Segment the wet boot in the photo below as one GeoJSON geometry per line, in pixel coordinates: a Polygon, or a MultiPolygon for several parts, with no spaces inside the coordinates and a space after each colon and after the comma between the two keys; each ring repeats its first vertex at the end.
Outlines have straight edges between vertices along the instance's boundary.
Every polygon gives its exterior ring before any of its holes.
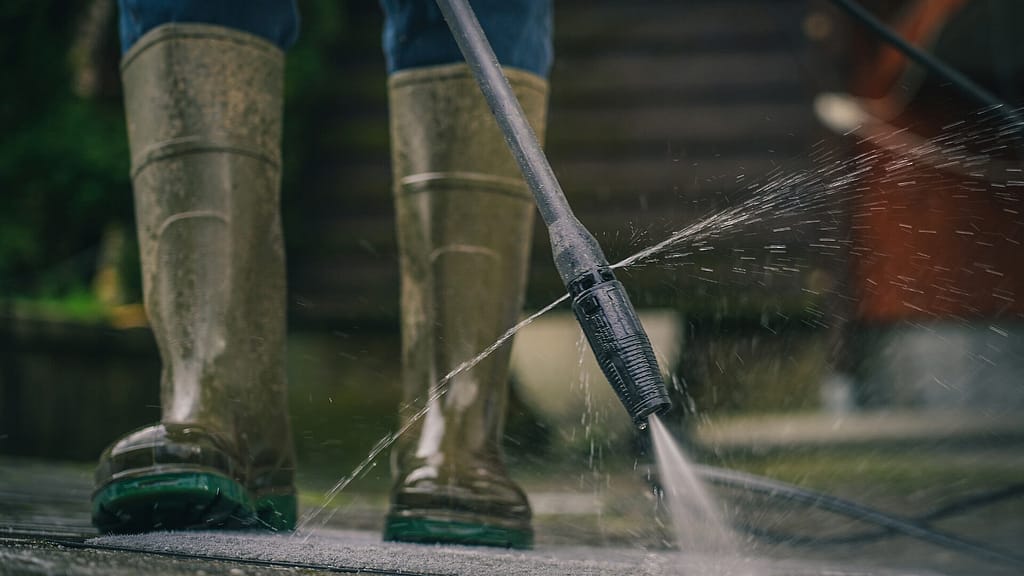
{"type": "MultiPolygon", "coordinates": [[[[386,540],[456,543],[524,548],[532,544],[531,511],[523,491],[507,476],[501,444],[506,406],[510,341],[471,369],[440,385],[446,374],[487,348],[519,320],[529,258],[534,208],[532,197],[467,66],[461,64],[400,71],[389,78],[392,153],[402,286],[403,378],[403,424],[413,423],[392,450],[394,482],[384,536],[386,540]]],[[[547,96],[547,81],[527,72],[505,69],[538,137],[543,135],[547,96]]]]}
{"type": "Polygon", "coordinates": [[[123,58],[122,69],[146,310],[162,357],[161,423],[130,433],[107,448],[98,464],[92,521],[102,532],[134,532],[151,530],[260,525],[279,530],[293,529],[296,512],[293,447],[287,411],[284,356],[285,320],[284,254],[279,211],[280,149],[284,53],[269,42],[245,33],[209,25],[176,24],[162,26],[145,35],[123,58]]]}

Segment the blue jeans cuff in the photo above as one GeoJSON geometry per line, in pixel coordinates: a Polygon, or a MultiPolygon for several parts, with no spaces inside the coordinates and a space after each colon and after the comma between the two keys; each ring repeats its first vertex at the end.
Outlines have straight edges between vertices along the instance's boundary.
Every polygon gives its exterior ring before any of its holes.
{"type": "Polygon", "coordinates": [[[212,24],[244,31],[264,38],[285,50],[291,47],[297,39],[299,30],[299,15],[295,0],[119,0],[119,25],[122,53],[127,52],[136,41],[147,32],[161,25],[175,22],[212,24]]]}
{"type": "MultiPolygon", "coordinates": [[[[553,60],[552,34],[553,24],[551,0],[474,0],[471,5],[501,64],[527,70],[547,79],[553,60]]],[[[465,61],[440,11],[432,0],[379,0],[385,12],[383,46],[389,73],[409,68],[447,64],[465,61]]]]}

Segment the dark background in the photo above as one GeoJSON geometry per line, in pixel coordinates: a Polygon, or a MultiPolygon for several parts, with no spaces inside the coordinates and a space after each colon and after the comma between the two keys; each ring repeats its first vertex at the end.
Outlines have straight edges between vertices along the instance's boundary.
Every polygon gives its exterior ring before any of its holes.
{"type": "MultiPolygon", "coordinates": [[[[0,9],[0,59],[4,64],[0,111],[0,452],[91,460],[103,445],[128,429],[157,419],[158,360],[139,305],[140,289],[118,64],[114,0],[7,1],[0,9]]],[[[556,63],[552,75],[547,151],[571,203],[614,262],[715,211],[742,202],[768,175],[804,170],[851,153],[852,142],[828,131],[816,118],[812,101],[821,92],[849,89],[860,57],[877,50],[877,42],[824,2],[735,0],[662,1],[558,0],[556,4],[556,63]]],[[[302,0],[302,37],[288,56],[284,145],[283,208],[288,255],[289,321],[294,338],[291,381],[300,448],[357,458],[395,421],[398,281],[391,199],[384,64],[380,46],[381,13],[375,2],[302,0]],[[326,398],[368,399],[377,408],[338,415],[320,408],[326,398]]],[[[796,410],[815,405],[816,369],[836,358],[851,306],[847,254],[815,247],[813,236],[789,235],[784,256],[765,248],[778,238],[779,222],[764,222],[715,241],[713,250],[690,255],[683,266],[624,270],[623,278],[639,308],[670,308],[686,319],[687,351],[678,370],[699,410],[796,410]],[[713,382],[726,363],[752,355],[771,356],[770,381],[736,377],[718,389],[713,382]],[[811,343],[813,360],[800,360],[811,343]]],[[[1014,103],[1018,101],[1023,57],[1006,24],[1019,14],[1017,2],[977,1],[943,37],[934,50],[1014,103]]],[[[537,226],[526,308],[539,309],[562,294],[543,229],[537,226]]],[[[974,108],[938,79],[926,77],[920,93],[961,115],[974,108]]],[[[838,203],[800,217],[829,220],[838,238],[848,238],[848,211],[838,203]]],[[[535,439],[538,421],[513,398],[512,435],[535,439]]],[[[885,17],[897,15],[906,2],[873,2],[871,7],[885,17]]]]}

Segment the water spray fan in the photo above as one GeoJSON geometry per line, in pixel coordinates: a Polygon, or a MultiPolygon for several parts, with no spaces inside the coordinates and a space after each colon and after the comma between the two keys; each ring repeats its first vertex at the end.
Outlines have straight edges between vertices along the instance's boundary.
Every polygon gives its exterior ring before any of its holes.
{"type": "Polygon", "coordinates": [[[600,367],[638,428],[646,428],[649,415],[667,412],[671,404],[649,340],[622,284],[616,278],[597,241],[574,215],[526,117],[501,70],[492,48],[467,0],[436,0],[463,55],[471,69],[533,194],[540,213],[548,229],[555,265],[572,299],[572,308],[600,367]]]}

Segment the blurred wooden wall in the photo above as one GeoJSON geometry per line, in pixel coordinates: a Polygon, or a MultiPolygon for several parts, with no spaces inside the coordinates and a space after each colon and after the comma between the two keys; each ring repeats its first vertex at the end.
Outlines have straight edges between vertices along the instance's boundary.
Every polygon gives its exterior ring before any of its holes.
{"type": "MultiPolygon", "coordinates": [[[[687,1],[556,0],[556,64],[553,72],[547,149],[553,166],[581,220],[595,233],[613,262],[661,239],[715,209],[739,201],[747,184],[775,168],[800,169],[810,166],[809,151],[824,135],[813,116],[811,101],[822,80],[818,40],[829,34],[829,23],[806,1],[711,0],[687,1]]],[[[375,3],[347,3],[347,31],[331,61],[339,82],[336,105],[322,111],[321,153],[303,160],[302,188],[285,190],[293,320],[300,324],[393,321],[397,316],[398,290],[397,259],[391,201],[384,66],[379,37],[381,15],[375,3]]],[[[757,261],[779,257],[762,249],[771,239],[770,222],[737,237],[724,239],[702,262],[671,270],[658,268],[626,274],[625,280],[638,306],[673,306],[699,314],[711,306],[757,311],[766,303],[803,302],[808,274],[818,267],[795,245],[786,257],[801,260],[800,272],[780,276],[767,285],[754,273],[742,277],[731,272],[744,246],[757,261]]],[[[563,292],[552,264],[546,236],[538,220],[528,301],[532,309],[547,304],[563,292]]]]}

